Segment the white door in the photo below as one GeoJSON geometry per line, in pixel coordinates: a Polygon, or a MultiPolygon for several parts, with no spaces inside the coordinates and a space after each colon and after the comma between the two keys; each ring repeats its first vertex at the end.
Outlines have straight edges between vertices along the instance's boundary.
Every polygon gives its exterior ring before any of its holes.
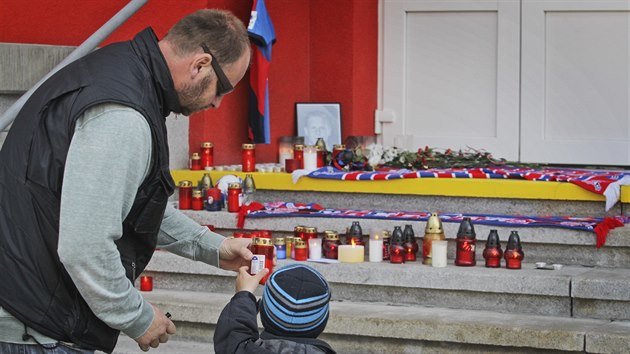
{"type": "Polygon", "coordinates": [[[625,0],[617,1],[589,0],[577,1],[523,0],[522,11],[522,88],[521,161],[528,162],[567,163],[574,164],[630,165],[629,67],[630,1],[625,0]]]}
{"type": "Polygon", "coordinates": [[[383,0],[382,7],[383,20],[381,97],[377,117],[383,121],[381,142],[385,145],[413,149],[427,145],[431,147],[463,149],[470,147],[487,150],[495,156],[515,160],[519,159],[519,96],[520,0],[485,1],[467,0],[442,1],[410,0],[383,0]]]}

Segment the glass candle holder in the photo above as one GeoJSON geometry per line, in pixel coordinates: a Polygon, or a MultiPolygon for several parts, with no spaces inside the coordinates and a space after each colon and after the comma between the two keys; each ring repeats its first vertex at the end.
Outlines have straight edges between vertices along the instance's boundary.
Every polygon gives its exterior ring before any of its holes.
{"type": "Polygon", "coordinates": [[[433,240],[431,243],[431,255],[432,253],[431,265],[434,267],[446,267],[447,263],[447,240],[433,240]]]}
{"type": "Polygon", "coordinates": [[[242,144],[242,172],[255,172],[255,144],[242,144]]]}
{"type": "Polygon", "coordinates": [[[193,153],[191,157],[190,164],[190,169],[193,170],[201,170],[203,169],[201,165],[201,158],[199,154],[200,153],[193,153]]]}
{"type": "Polygon", "coordinates": [[[204,208],[204,202],[202,194],[203,194],[201,190],[194,190],[192,191],[192,195],[191,206],[192,210],[203,210],[204,208]]]}
{"type": "Polygon", "coordinates": [[[383,243],[383,260],[388,260],[390,259],[389,250],[391,236],[389,232],[390,231],[384,230],[382,231],[383,243]]]}
{"type": "Polygon", "coordinates": [[[239,212],[242,204],[242,189],[240,183],[231,183],[228,185],[227,202],[227,206],[228,212],[232,212],[234,213],[239,212]]]}
{"type": "Polygon", "coordinates": [[[432,242],[435,240],[445,240],[445,236],[442,224],[440,219],[437,213],[432,213],[429,218],[428,218],[424,236],[422,241],[423,245],[422,250],[423,264],[430,265],[432,264],[432,242]]]}
{"type": "Polygon", "coordinates": [[[369,262],[383,262],[383,230],[376,229],[372,229],[370,232],[369,245],[368,243],[369,262]]]}
{"type": "Polygon", "coordinates": [[[520,237],[517,231],[511,231],[506,248],[504,253],[504,257],[506,261],[506,268],[511,269],[521,269],[521,264],[524,257],[524,253],[521,246],[520,237]]]}
{"type": "Polygon", "coordinates": [[[323,252],[324,257],[328,259],[338,259],[338,248],[341,243],[340,238],[337,232],[333,231],[325,231],[324,234],[323,252]]]}
{"type": "Polygon", "coordinates": [[[322,146],[318,145],[316,145],[316,149],[317,163],[316,162],[317,168],[319,168],[324,167],[326,164],[326,155],[327,153],[322,146]]]}
{"type": "Polygon", "coordinates": [[[294,150],[293,155],[293,159],[297,161],[297,169],[302,169],[303,167],[304,151],[304,145],[302,144],[295,144],[293,150],[294,150]]]}
{"type": "Polygon", "coordinates": [[[290,136],[281,136],[279,139],[279,146],[278,148],[279,164],[284,167],[286,159],[293,159],[293,146],[296,142],[294,141],[296,137],[290,136]]]}
{"type": "Polygon", "coordinates": [[[192,208],[192,181],[184,180],[179,183],[178,191],[179,193],[179,209],[184,210],[188,210],[192,208]]]}
{"type": "Polygon", "coordinates": [[[205,169],[205,167],[213,167],[214,165],[213,150],[213,143],[211,142],[202,142],[201,145],[201,151],[200,155],[201,157],[201,161],[200,159],[202,169],[205,169]]]}
{"type": "Polygon", "coordinates": [[[257,237],[252,239],[252,243],[250,245],[250,249],[253,254],[250,265],[249,274],[253,275],[257,274],[265,268],[269,270],[268,274],[259,281],[261,285],[265,283],[273,270],[273,264],[274,246],[272,243],[272,239],[264,237],[257,237]]]}
{"type": "Polygon", "coordinates": [[[390,263],[399,264],[401,264],[405,262],[405,253],[404,248],[402,245],[398,244],[391,244],[389,249],[390,263]]]}
{"type": "Polygon", "coordinates": [[[286,245],[285,238],[281,237],[277,237],[274,241],[274,245],[276,249],[276,255],[277,259],[286,259],[287,253],[287,249],[286,245]]]}
{"type": "Polygon", "coordinates": [[[153,289],[153,280],[152,276],[141,276],[140,279],[140,290],[143,291],[152,291],[153,289]]]}
{"type": "Polygon", "coordinates": [[[308,240],[308,246],[309,258],[313,260],[318,260],[322,258],[322,239],[318,238],[311,238],[309,239],[308,240]]]}
{"type": "Polygon", "coordinates": [[[503,252],[501,248],[498,233],[496,229],[491,229],[486,242],[486,244],[482,254],[485,261],[485,266],[491,268],[499,268],[501,265],[501,259],[503,255],[503,252]]]}
{"type": "Polygon", "coordinates": [[[285,238],[286,248],[286,258],[293,258],[294,256],[294,246],[293,248],[294,237],[292,236],[288,236],[285,238]]]}
{"type": "Polygon", "coordinates": [[[475,266],[476,264],[475,254],[476,250],[476,234],[470,217],[464,217],[459,227],[456,240],[456,252],[455,265],[460,266],[475,266]]]}
{"type": "Polygon", "coordinates": [[[307,170],[312,171],[317,169],[317,150],[315,146],[311,145],[308,145],[304,147],[303,154],[303,168],[307,170]]]}
{"type": "Polygon", "coordinates": [[[308,257],[307,244],[300,238],[294,238],[294,248],[295,252],[293,258],[297,261],[306,261],[308,257]]]}
{"type": "Polygon", "coordinates": [[[300,161],[295,159],[286,159],[285,162],[285,172],[290,173],[300,168],[299,167],[300,161]]]}

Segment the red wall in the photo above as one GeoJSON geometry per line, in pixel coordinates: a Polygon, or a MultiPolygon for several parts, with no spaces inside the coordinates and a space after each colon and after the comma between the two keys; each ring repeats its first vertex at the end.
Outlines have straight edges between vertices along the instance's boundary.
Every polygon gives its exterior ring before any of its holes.
{"type": "MultiPolygon", "coordinates": [[[[279,136],[295,135],[295,102],[340,102],[342,107],[342,137],[350,135],[372,135],[374,130],[373,118],[377,100],[377,60],[378,0],[266,0],[266,5],[275,27],[278,42],[274,45],[269,76],[271,127],[272,145],[257,145],[257,162],[277,161],[277,140],[279,136]]],[[[0,0],[0,42],[31,43],[63,45],[78,45],[129,2],[120,0],[96,1],[79,1],[70,0],[44,1],[0,0]]],[[[212,141],[215,145],[215,163],[220,164],[237,163],[240,159],[240,145],[247,140],[247,84],[250,78],[246,75],[235,91],[224,99],[219,110],[211,110],[191,116],[189,143],[191,152],[197,151],[201,141],[212,141]]],[[[179,18],[200,8],[226,8],[232,11],[247,24],[252,1],[236,0],[161,0],[150,1],[106,40],[102,44],[128,39],[143,28],[151,26],[161,38],[179,18]]]]}

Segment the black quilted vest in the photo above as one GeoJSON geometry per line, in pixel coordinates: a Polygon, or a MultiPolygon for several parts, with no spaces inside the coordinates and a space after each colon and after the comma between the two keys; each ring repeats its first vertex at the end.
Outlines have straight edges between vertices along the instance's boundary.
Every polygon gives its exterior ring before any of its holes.
{"type": "Polygon", "coordinates": [[[174,184],[170,174],[165,118],[171,112],[181,112],[168,67],[159,49],[155,34],[149,27],[130,41],[112,44],[96,51],[68,65],[38,88],[19,113],[0,151],[0,305],[29,327],[58,340],[74,343],[82,348],[112,352],[120,332],[109,327],[95,316],[81,296],[60,261],[57,252],[61,190],[66,159],[76,120],[89,108],[100,103],[110,102],[122,104],[140,112],[149,124],[152,136],[152,159],[149,173],[139,188],[131,210],[123,223],[123,234],[117,245],[127,277],[131,280],[143,270],[154,252],[158,233],[167,200],[174,190],[174,184]]]}

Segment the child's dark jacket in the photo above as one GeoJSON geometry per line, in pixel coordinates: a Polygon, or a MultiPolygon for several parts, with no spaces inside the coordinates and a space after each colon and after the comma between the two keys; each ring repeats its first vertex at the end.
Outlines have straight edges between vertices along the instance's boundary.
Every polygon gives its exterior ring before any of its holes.
{"type": "Polygon", "coordinates": [[[257,316],[258,310],[256,298],[253,294],[247,291],[242,291],[235,294],[223,310],[217,323],[214,338],[214,349],[217,354],[245,354],[249,353],[264,354],[286,354],[290,353],[317,354],[337,354],[326,342],[318,339],[308,338],[279,337],[264,331],[259,335],[257,323],[257,316]]]}

